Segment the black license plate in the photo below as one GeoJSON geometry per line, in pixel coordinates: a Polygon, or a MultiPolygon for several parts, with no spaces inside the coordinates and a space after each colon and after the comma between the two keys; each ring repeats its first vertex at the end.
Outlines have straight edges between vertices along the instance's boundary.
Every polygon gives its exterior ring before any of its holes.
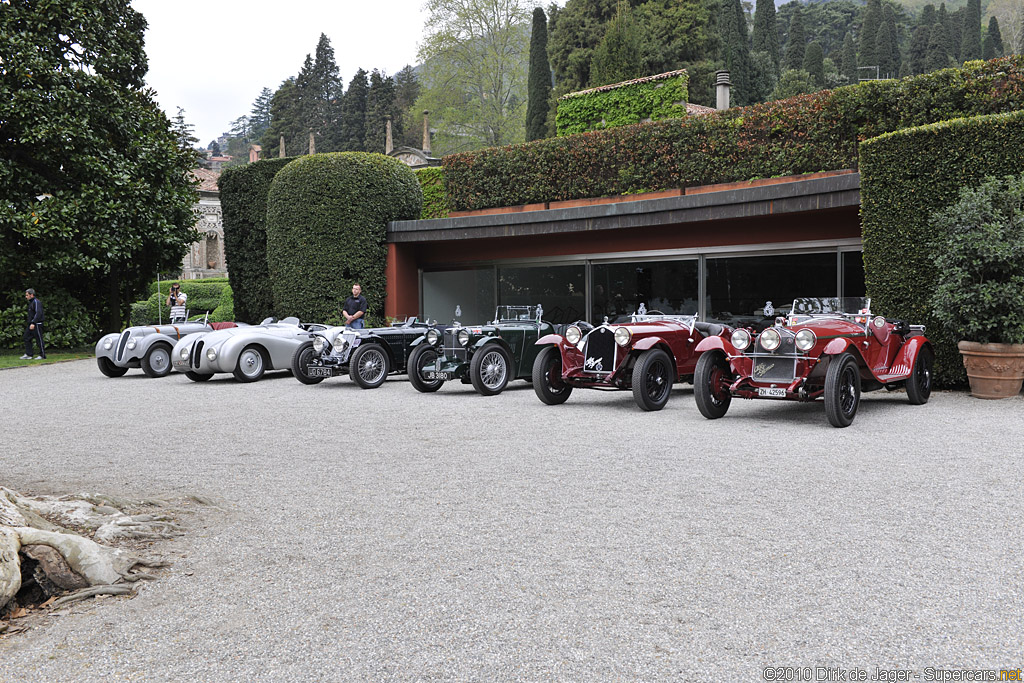
{"type": "Polygon", "coordinates": [[[307,377],[318,377],[329,378],[333,376],[333,372],[331,368],[318,366],[307,366],[307,377]]]}
{"type": "Polygon", "coordinates": [[[448,380],[453,379],[453,373],[430,370],[423,371],[424,379],[429,380],[448,380]]]}

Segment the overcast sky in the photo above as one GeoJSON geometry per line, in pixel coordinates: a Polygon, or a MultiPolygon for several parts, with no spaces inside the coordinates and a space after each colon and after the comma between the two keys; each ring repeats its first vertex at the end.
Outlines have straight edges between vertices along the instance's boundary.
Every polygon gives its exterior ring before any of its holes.
{"type": "Polygon", "coordinates": [[[248,112],[264,86],[274,91],[284,79],[297,74],[307,53],[313,55],[321,32],[330,39],[345,87],[358,68],[383,70],[391,76],[407,64],[414,64],[426,16],[422,11],[423,0],[378,0],[374,2],[356,2],[352,0],[293,0],[289,2],[257,0],[132,0],[132,6],[147,18],[146,51],[150,63],[146,82],[157,92],[158,102],[171,118],[181,106],[202,147],[229,130],[231,121],[248,112]]]}

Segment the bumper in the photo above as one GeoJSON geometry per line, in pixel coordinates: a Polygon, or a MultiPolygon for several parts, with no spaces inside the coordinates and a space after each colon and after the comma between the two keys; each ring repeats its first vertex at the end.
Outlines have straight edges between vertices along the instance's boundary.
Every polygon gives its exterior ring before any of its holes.
{"type": "Polygon", "coordinates": [[[114,343],[110,349],[104,349],[102,340],[95,346],[95,354],[96,358],[105,358],[115,366],[123,368],[139,368],[141,364],[141,355],[137,355],[137,350],[128,350],[127,348],[123,351],[121,360],[117,360],[117,339],[115,338],[114,343]]]}

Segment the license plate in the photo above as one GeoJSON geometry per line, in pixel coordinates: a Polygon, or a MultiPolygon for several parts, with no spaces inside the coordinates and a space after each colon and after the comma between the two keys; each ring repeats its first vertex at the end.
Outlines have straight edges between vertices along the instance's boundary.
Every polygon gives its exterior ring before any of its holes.
{"type": "Polygon", "coordinates": [[[772,388],[758,387],[758,395],[761,397],[771,397],[786,398],[786,390],[783,388],[772,388]]]}
{"type": "Polygon", "coordinates": [[[427,380],[449,380],[453,378],[453,373],[428,370],[423,372],[424,378],[427,380]]]}
{"type": "Polygon", "coordinates": [[[307,366],[307,377],[320,377],[329,378],[333,376],[332,369],[328,367],[314,366],[307,366]]]}

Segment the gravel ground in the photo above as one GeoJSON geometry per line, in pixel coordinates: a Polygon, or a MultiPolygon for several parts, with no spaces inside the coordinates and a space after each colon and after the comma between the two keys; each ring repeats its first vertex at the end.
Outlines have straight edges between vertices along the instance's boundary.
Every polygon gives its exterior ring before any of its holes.
{"type": "Polygon", "coordinates": [[[943,391],[925,406],[910,406],[902,392],[866,394],[853,427],[841,430],[828,426],[822,405],[738,400],[723,420],[704,421],[684,384],[660,413],[641,413],[627,392],[576,391],[564,406],[545,407],[521,381],[496,398],[479,397],[468,386],[447,384],[438,394],[420,395],[401,377],[368,392],[339,377],[310,388],[281,373],[247,386],[225,377],[198,385],[179,375],[152,381],[134,370],[122,379],[104,379],[90,360],[0,372],[0,484],[28,493],[91,491],[138,497],[206,496],[222,502],[191,520],[194,532],[178,543],[176,565],[133,599],[106,599],[49,620],[26,633],[0,639],[0,681],[614,680],[761,681],[765,666],[896,668],[1016,668],[1024,664],[1024,471],[1024,397],[992,402],[943,391]]]}

